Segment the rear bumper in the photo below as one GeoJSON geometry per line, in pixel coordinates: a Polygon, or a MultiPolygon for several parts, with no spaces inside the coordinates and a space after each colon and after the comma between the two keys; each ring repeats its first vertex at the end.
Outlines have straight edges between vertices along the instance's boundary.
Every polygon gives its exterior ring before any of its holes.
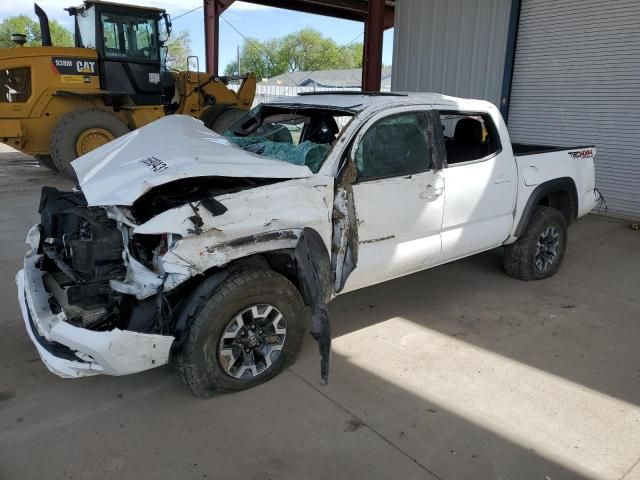
{"type": "Polygon", "coordinates": [[[24,261],[24,267],[16,276],[19,302],[28,335],[35,346],[42,360],[50,371],[61,377],[74,378],[99,374],[124,375],[135,373],[156,367],[167,363],[174,337],[134,332],[117,329],[109,331],[93,331],[69,324],[64,313],[54,313],[49,304],[49,294],[44,286],[43,273],[37,266],[39,255],[28,252],[24,261]]]}
{"type": "Polygon", "coordinates": [[[601,196],[598,190],[594,188],[585,192],[580,200],[580,208],[578,212],[577,217],[579,218],[591,212],[595,208],[596,208],[601,198],[601,196]]]}

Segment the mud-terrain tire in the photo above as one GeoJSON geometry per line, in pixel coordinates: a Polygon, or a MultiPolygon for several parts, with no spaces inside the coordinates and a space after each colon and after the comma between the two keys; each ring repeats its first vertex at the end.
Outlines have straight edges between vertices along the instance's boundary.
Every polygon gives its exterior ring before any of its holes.
{"type": "Polygon", "coordinates": [[[563,214],[555,208],[538,206],[532,215],[525,230],[521,236],[515,243],[505,246],[504,257],[504,268],[506,273],[515,278],[523,280],[537,280],[547,278],[555,274],[559,269],[567,248],[567,222],[563,214]]]}
{"type": "Polygon", "coordinates": [[[99,138],[106,135],[115,139],[129,132],[129,127],[114,114],[100,109],[76,109],[63,116],[52,130],[50,138],[50,150],[53,161],[58,170],[65,176],[69,178],[75,178],[75,173],[70,163],[78,157],[78,143],[82,135],[92,132],[99,138]]]}
{"type": "Polygon", "coordinates": [[[58,169],[53,161],[52,157],[49,155],[34,155],[34,156],[41,166],[42,166],[51,170],[58,172],[58,169]]]}
{"type": "Polygon", "coordinates": [[[190,325],[185,341],[177,355],[177,365],[183,380],[196,396],[206,398],[216,394],[233,392],[247,389],[268,381],[294,362],[301,348],[306,323],[308,319],[308,311],[297,289],[288,279],[270,270],[245,270],[233,273],[212,293],[190,325]],[[256,346],[252,357],[245,356],[255,337],[264,338],[256,334],[262,325],[269,341],[255,340],[263,342],[256,346]],[[266,361],[260,362],[255,361],[265,349],[271,349],[274,345],[281,349],[270,353],[270,367],[266,361]],[[258,308],[257,312],[263,314],[268,310],[265,306],[272,306],[269,318],[255,320],[253,306],[258,308]],[[251,363],[247,358],[254,358],[255,370],[242,367],[251,363]],[[243,334],[237,320],[242,312],[242,324],[246,330],[243,334]],[[275,328],[286,331],[284,336],[276,334],[275,328]],[[275,327],[267,332],[270,320],[274,322],[275,327]],[[283,320],[274,320],[280,312],[283,320]],[[223,339],[224,335],[236,337],[223,339]],[[241,378],[234,377],[241,372],[241,378]],[[256,328],[250,328],[253,322],[256,328]]]}

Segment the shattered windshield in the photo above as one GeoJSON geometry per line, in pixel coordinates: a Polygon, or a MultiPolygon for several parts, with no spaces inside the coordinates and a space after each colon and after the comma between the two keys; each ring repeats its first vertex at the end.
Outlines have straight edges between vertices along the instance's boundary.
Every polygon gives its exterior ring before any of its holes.
{"type": "Polygon", "coordinates": [[[260,105],[245,114],[226,131],[224,135],[237,145],[247,151],[297,165],[307,166],[313,173],[317,173],[342,130],[353,114],[349,112],[327,108],[313,107],[260,105]]]}

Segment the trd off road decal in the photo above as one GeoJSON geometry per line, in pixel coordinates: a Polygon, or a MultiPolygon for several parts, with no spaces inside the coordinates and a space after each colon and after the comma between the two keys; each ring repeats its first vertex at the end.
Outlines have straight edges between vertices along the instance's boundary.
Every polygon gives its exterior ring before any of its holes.
{"type": "Polygon", "coordinates": [[[62,75],[94,76],[97,75],[97,63],[95,59],[74,57],[52,57],[52,65],[57,72],[62,75]]]}
{"type": "Polygon", "coordinates": [[[587,150],[574,151],[568,152],[568,155],[575,159],[586,158],[592,158],[593,156],[593,152],[592,148],[587,150]]]}

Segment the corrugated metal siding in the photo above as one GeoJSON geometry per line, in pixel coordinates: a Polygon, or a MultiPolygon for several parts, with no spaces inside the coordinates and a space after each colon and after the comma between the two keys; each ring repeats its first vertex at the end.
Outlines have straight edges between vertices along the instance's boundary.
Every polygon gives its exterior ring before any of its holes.
{"type": "Polygon", "coordinates": [[[601,0],[522,0],[508,124],[513,141],[565,145],[597,145],[596,183],[606,197],[611,214],[640,219],[640,3],[636,0],[605,2],[601,0]]]}
{"type": "Polygon", "coordinates": [[[392,89],[396,91],[428,91],[469,98],[486,99],[498,105],[500,101],[511,0],[396,0],[392,89]]]}

